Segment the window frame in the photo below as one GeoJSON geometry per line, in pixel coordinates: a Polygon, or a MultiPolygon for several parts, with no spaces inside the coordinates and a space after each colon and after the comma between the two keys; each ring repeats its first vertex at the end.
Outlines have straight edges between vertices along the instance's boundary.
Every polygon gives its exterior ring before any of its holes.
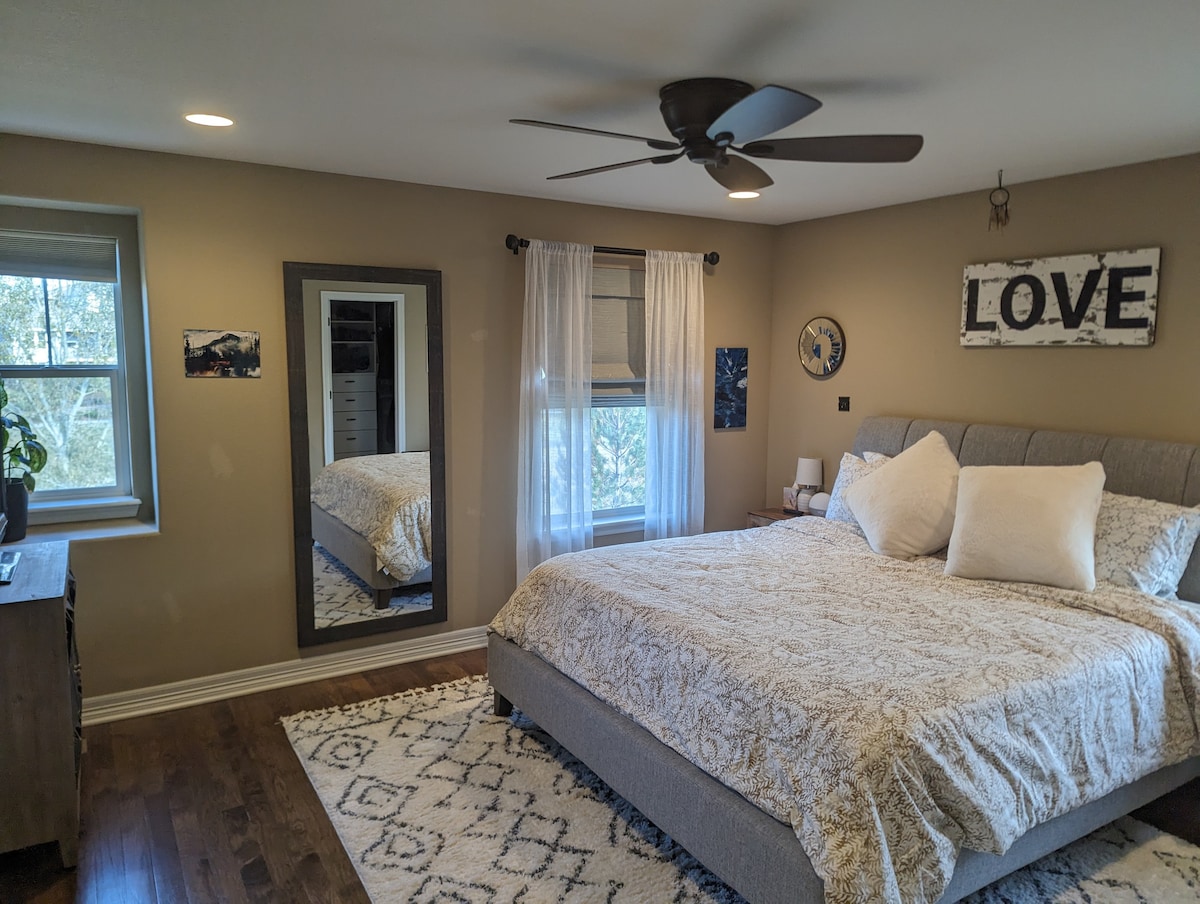
{"type": "Polygon", "coordinates": [[[49,368],[39,365],[0,365],[0,375],[6,379],[26,379],[45,373],[47,380],[62,376],[108,376],[113,386],[113,436],[117,473],[116,487],[69,490],[37,490],[30,498],[29,520],[31,535],[50,524],[69,531],[74,525],[91,530],[101,521],[134,521],[154,525],[156,513],[151,396],[139,219],[135,211],[32,206],[30,202],[0,198],[0,229],[111,238],[116,242],[117,280],[114,286],[114,309],[119,353],[117,366],[61,365],[49,368]]]}

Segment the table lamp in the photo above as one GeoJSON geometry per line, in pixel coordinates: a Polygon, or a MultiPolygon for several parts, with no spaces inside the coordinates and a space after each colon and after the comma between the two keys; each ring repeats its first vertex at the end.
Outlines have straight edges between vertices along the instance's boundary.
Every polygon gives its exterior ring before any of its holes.
{"type": "Polygon", "coordinates": [[[797,511],[807,512],[812,496],[821,490],[823,482],[823,460],[818,458],[806,458],[800,457],[797,462],[795,485],[797,492],[797,511]]]}

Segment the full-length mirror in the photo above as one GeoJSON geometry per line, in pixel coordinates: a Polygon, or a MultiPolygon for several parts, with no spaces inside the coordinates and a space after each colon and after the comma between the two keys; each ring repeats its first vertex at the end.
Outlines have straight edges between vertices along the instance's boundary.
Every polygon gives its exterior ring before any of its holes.
{"type": "Polygon", "coordinates": [[[312,645],[446,620],[445,458],[442,365],[441,278],[440,271],[284,262],[299,644],[312,645]]]}

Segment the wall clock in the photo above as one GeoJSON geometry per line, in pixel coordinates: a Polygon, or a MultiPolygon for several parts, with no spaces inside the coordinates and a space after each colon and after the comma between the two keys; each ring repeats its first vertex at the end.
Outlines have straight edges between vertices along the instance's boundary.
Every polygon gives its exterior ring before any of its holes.
{"type": "Polygon", "coordinates": [[[836,372],[843,362],[845,354],[845,338],[841,326],[831,318],[817,317],[809,321],[802,330],[798,344],[799,356],[804,367],[810,374],[819,377],[827,377],[836,372]]]}

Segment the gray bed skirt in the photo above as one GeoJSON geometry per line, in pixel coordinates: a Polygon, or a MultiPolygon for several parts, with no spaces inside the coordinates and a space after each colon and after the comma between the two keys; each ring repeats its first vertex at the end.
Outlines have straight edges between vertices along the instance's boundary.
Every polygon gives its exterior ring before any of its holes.
{"type": "MultiPolygon", "coordinates": [[[[752,904],[818,904],[823,901],[823,886],[792,829],[717,781],[535,655],[492,632],[488,640],[488,674],[496,695],[513,704],[595,772],[600,778],[752,904]]],[[[1177,788],[1200,775],[1199,757],[1161,770],[1074,811],[1036,827],[1017,840],[1004,857],[967,850],[960,854],[953,878],[941,902],[953,902],[1177,788]]]]}

